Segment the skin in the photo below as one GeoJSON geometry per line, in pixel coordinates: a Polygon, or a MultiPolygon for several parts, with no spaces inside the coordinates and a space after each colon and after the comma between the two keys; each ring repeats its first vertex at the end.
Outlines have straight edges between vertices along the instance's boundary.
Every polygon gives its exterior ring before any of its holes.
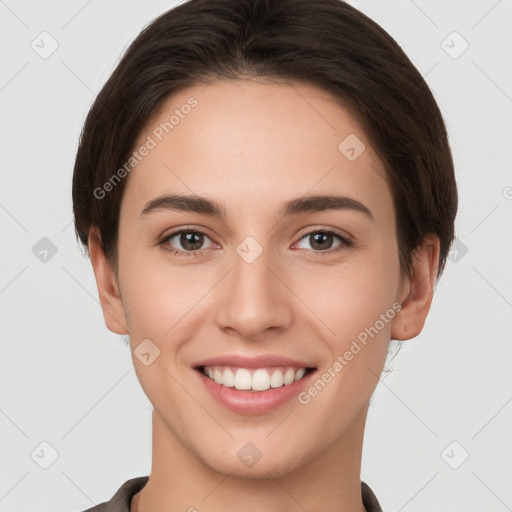
{"type": "Polygon", "coordinates": [[[133,500],[131,511],[181,510],[267,512],[332,511],[362,512],[360,473],[363,436],[369,401],[384,365],[390,338],[404,341],[420,334],[431,304],[439,255],[439,238],[429,235],[415,254],[412,279],[400,271],[393,201],[382,164],[356,119],[323,91],[305,85],[273,84],[254,79],[200,84],[169,98],[140,135],[135,146],[139,147],[156,126],[193,96],[199,104],[131,171],[121,205],[118,246],[119,254],[117,274],[102,252],[96,230],[90,230],[89,249],[106,324],[112,332],[130,335],[134,367],[143,389],[153,406],[153,441],[152,468],[149,481],[133,500]],[[235,414],[217,403],[200,384],[192,364],[201,359],[224,354],[255,355],[272,353],[310,362],[320,376],[366,327],[372,326],[394,303],[403,304],[401,311],[305,406],[293,399],[272,412],[255,416],[235,414]],[[371,210],[374,220],[352,210],[309,212],[282,218],[278,212],[283,202],[306,195],[335,193],[357,199],[371,210]],[[140,217],[146,203],[164,193],[193,194],[217,200],[227,210],[224,221],[200,213],[163,210],[140,217]],[[180,228],[198,229],[206,234],[196,256],[174,255],[171,249],[186,251],[178,236],[159,246],[162,237],[180,228]],[[337,148],[346,135],[355,133],[367,148],[355,161],[349,161],[337,148]],[[133,355],[133,350],[148,337],[160,349],[160,355],[147,367],[133,355]],[[246,236],[252,236],[263,249],[262,255],[249,264],[235,250],[246,236]],[[355,245],[336,252],[343,243],[335,237],[318,247],[310,235],[331,228],[342,236],[351,235],[355,245]],[[236,453],[249,441],[263,454],[251,469],[240,462],[236,453]]]}

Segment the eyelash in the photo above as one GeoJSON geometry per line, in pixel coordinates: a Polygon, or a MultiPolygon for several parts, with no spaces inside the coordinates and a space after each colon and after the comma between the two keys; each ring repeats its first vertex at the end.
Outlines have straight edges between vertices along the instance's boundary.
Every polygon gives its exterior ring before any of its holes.
{"type": "MultiPolygon", "coordinates": [[[[314,250],[315,256],[322,256],[331,255],[347,249],[353,247],[354,243],[336,232],[328,229],[317,229],[309,232],[302,236],[299,241],[311,235],[320,233],[334,236],[340,240],[342,244],[333,250],[328,250],[324,251],[314,250]]],[[[157,243],[175,256],[197,257],[201,251],[186,251],[171,249],[165,247],[169,240],[177,235],[182,233],[203,235],[209,238],[207,234],[201,231],[192,229],[182,229],[173,232],[167,235],[157,243]]]]}

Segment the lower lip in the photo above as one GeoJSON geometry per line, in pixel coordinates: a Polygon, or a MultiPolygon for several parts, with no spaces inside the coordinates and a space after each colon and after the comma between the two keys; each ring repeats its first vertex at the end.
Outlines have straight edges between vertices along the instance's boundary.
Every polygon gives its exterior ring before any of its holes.
{"type": "Polygon", "coordinates": [[[215,399],[228,409],[239,414],[250,415],[264,414],[276,409],[295,396],[309,383],[316,370],[306,374],[303,378],[288,385],[284,385],[278,388],[270,388],[265,391],[257,391],[239,390],[218,384],[213,380],[208,377],[200,370],[195,370],[206,388],[211,393],[215,399]]]}

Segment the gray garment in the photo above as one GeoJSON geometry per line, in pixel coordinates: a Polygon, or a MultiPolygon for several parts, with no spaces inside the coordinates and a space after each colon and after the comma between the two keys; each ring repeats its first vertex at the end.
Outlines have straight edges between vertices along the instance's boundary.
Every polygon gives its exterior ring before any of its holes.
{"type": "MultiPolygon", "coordinates": [[[[133,496],[144,487],[150,476],[132,478],[128,480],[119,488],[110,501],[104,502],[86,510],[85,512],[130,512],[131,501],[133,496]]],[[[382,509],[375,495],[371,489],[363,480],[361,483],[362,499],[367,512],[382,512],[382,509]]]]}

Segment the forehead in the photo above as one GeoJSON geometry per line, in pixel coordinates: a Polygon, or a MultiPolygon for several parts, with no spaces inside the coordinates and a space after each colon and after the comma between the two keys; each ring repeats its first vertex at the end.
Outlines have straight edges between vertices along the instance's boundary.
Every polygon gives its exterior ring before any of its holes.
{"type": "Polygon", "coordinates": [[[337,193],[350,196],[372,207],[375,217],[389,217],[394,210],[384,168],[356,118],[323,90],[301,84],[267,83],[249,80],[194,85],[172,96],[163,103],[138,136],[134,150],[147,146],[151,147],[130,174],[122,203],[136,213],[141,211],[148,200],[165,193],[175,193],[207,195],[237,211],[259,205],[269,208],[273,202],[280,204],[288,199],[309,194],[337,193]]]}

